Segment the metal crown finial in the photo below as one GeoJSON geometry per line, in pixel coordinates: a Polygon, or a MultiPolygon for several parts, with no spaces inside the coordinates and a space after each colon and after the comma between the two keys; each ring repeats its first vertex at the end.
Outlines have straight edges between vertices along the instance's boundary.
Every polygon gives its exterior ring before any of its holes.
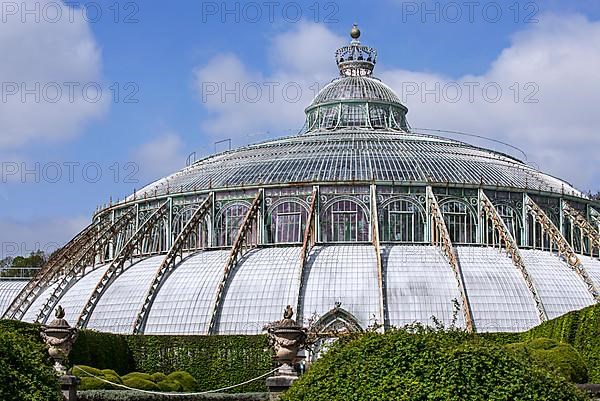
{"type": "Polygon", "coordinates": [[[357,24],[353,24],[350,34],[352,40],[349,45],[339,48],[336,52],[335,57],[341,76],[371,76],[376,62],[377,54],[376,49],[362,45],[358,39],[361,34],[357,24]]]}

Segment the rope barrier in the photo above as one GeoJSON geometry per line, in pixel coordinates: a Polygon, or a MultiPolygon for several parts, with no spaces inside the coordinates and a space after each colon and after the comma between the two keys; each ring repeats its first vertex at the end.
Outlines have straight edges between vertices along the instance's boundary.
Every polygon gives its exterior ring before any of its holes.
{"type": "Polygon", "coordinates": [[[132,388],[121,384],[111,382],[103,378],[94,375],[76,366],[74,368],[84,373],[89,376],[116,387],[118,387],[133,391],[149,394],[168,396],[188,396],[203,395],[211,393],[215,393],[224,391],[247,384],[265,377],[271,374],[280,368],[276,368],[262,375],[244,382],[230,386],[218,389],[200,392],[188,393],[171,393],[151,391],[132,388]]]}

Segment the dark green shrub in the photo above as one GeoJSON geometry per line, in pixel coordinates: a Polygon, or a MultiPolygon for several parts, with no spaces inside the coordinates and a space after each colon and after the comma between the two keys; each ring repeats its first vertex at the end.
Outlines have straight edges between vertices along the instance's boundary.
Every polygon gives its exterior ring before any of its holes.
{"type": "Polygon", "coordinates": [[[151,380],[156,383],[157,383],[166,379],[167,376],[164,373],[158,372],[157,373],[153,373],[151,376],[151,380]]]}
{"type": "Polygon", "coordinates": [[[101,369],[110,369],[114,370],[119,374],[123,374],[137,370],[125,336],[108,333],[104,333],[88,330],[81,330],[71,353],[70,359],[73,364],[78,364],[92,366],[101,369]]]}
{"type": "Polygon", "coordinates": [[[527,361],[536,365],[539,367],[561,376],[571,382],[576,383],[587,383],[588,379],[587,367],[584,361],[577,351],[569,344],[561,343],[555,340],[544,338],[539,338],[529,341],[507,345],[507,348],[516,353],[527,361]]]}
{"type": "Polygon", "coordinates": [[[477,337],[458,332],[436,332],[429,330],[418,330],[414,334],[402,329],[384,334],[369,333],[339,341],[320,359],[282,397],[282,401],[306,400],[315,401],[426,400],[430,401],[445,400],[469,401],[510,400],[584,401],[585,397],[563,379],[550,373],[524,362],[502,347],[494,345],[477,337]]]}
{"type": "Polygon", "coordinates": [[[137,377],[127,379],[123,378],[123,384],[128,387],[136,389],[151,391],[161,391],[157,384],[149,380],[147,380],[137,377]]]}
{"type": "Polygon", "coordinates": [[[47,362],[46,351],[39,340],[34,340],[30,337],[34,334],[25,335],[18,330],[12,331],[14,327],[22,327],[18,324],[14,325],[4,322],[0,331],[0,400],[5,401],[63,401],[57,378],[47,362]]]}
{"type": "Polygon", "coordinates": [[[179,371],[171,373],[167,376],[167,380],[176,381],[181,384],[183,388],[183,392],[193,392],[198,390],[198,384],[196,380],[190,374],[186,372],[179,371]]]}
{"type": "Polygon", "coordinates": [[[92,367],[84,365],[75,365],[72,369],[73,374],[79,377],[87,377],[85,376],[92,377],[90,375],[100,377],[104,377],[104,373],[102,370],[92,367]],[[88,374],[87,376],[86,373],[88,374]]]}
{"type": "Polygon", "coordinates": [[[157,384],[161,391],[166,392],[184,392],[184,391],[183,387],[180,382],[173,380],[167,379],[159,382],[157,384]]]}
{"type": "Polygon", "coordinates": [[[579,353],[586,363],[588,368],[589,380],[594,383],[600,383],[600,304],[596,304],[578,311],[571,312],[558,318],[548,321],[532,329],[528,332],[523,334],[523,341],[529,339],[544,337],[549,338],[572,345],[579,353]]]}
{"type": "Polygon", "coordinates": [[[153,381],[151,375],[146,373],[136,372],[131,372],[121,377],[122,380],[125,381],[132,379],[140,379],[148,381],[153,381]]]}
{"type": "Polygon", "coordinates": [[[108,390],[115,389],[115,387],[105,382],[93,377],[82,377],[79,385],[77,390],[108,390]]]}

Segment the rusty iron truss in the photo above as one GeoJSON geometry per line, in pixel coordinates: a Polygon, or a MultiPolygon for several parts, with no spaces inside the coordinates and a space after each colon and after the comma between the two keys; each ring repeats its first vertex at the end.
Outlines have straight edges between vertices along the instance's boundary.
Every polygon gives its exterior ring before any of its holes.
{"type": "Polygon", "coordinates": [[[97,219],[96,221],[85,228],[68,243],[55,253],[45,264],[35,276],[27,284],[20,292],[3,315],[3,319],[12,319],[21,320],[30,306],[40,293],[47,285],[59,272],[65,261],[71,258],[73,254],[78,252],[84,244],[91,240],[96,234],[96,232],[101,225],[97,219]]]}
{"type": "Polygon", "coordinates": [[[596,248],[600,253],[600,235],[597,229],[578,211],[570,205],[566,200],[562,202],[564,216],[568,218],[573,226],[577,226],[579,228],[581,235],[582,253],[583,255],[583,238],[587,237],[590,242],[590,256],[593,256],[593,249],[596,248]]]}
{"type": "Polygon", "coordinates": [[[137,314],[133,330],[133,334],[139,334],[144,332],[149,312],[154,301],[161,287],[172,271],[176,268],[178,259],[182,260],[184,246],[188,240],[207,215],[211,208],[214,202],[214,193],[210,193],[195,211],[173,243],[169,251],[157,269],[152,282],[145,296],[143,305],[137,314]]]}
{"type": "Polygon", "coordinates": [[[213,307],[208,327],[207,334],[215,334],[217,326],[219,314],[222,304],[223,296],[229,280],[230,274],[237,262],[243,251],[245,246],[251,247],[257,244],[253,244],[248,240],[248,236],[253,231],[252,229],[262,208],[263,194],[264,190],[260,189],[257,193],[239,229],[235,240],[230,251],[230,254],[225,264],[222,277],[219,285],[217,289],[217,293],[213,307]]]}
{"type": "Polygon", "coordinates": [[[124,228],[132,222],[136,216],[136,207],[131,207],[112,224],[108,224],[97,236],[87,243],[82,245],[79,252],[66,259],[68,267],[67,271],[60,277],[57,285],[36,316],[36,322],[41,323],[45,323],[64,294],[70,289],[77,279],[85,274],[85,270],[91,266],[98,250],[103,248],[107,244],[114,240],[124,228]]]}
{"type": "Polygon", "coordinates": [[[498,245],[501,247],[503,245],[514,266],[519,270],[534,301],[540,321],[541,322],[547,321],[548,317],[538,291],[523,261],[519,248],[515,239],[509,230],[496,208],[482,189],[479,192],[483,216],[486,219],[492,224],[492,228],[497,232],[499,239],[498,245]]]}
{"type": "Polygon", "coordinates": [[[440,247],[440,249],[451,267],[457,282],[459,292],[461,297],[462,305],[462,309],[465,321],[466,330],[472,333],[475,329],[473,322],[472,314],[467,294],[461,269],[442,213],[437,200],[430,185],[427,188],[427,201],[430,217],[432,221],[431,228],[431,243],[440,247]]]}
{"type": "Polygon", "coordinates": [[[86,326],[93,311],[101,297],[110,285],[125,269],[125,263],[132,258],[136,249],[139,249],[141,255],[142,242],[150,236],[155,226],[168,214],[169,210],[170,201],[166,201],[147,218],[127,241],[115,257],[93,291],[85,305],[78,319],[77,327],[82,328],[86,326]]]}
{"type": "MultiPolygon", "coordinates": [[[[542,237],[547,234],[551,244],[555,243],[559,256],[563,256],[568,265],[575,271],[585,284],[589,292],[597,302],[600,302],[600,292],[577,256],[568,242],[564,237],[560,230],[540,207],[525,193],[525,206],[527,211],[542,228],[542,237]]],[[[552,245],[550,250],[552,251],[552,245]]]]}
{"type": "Polygon", "coordinates": [[[297,323],[301,325],[303,324],[303,294],[305,283],[305,268],[308,256],[310,251],[316,242],[316,215],[319,192],[319,187],[315,186],[312,191],[311,196],[306,225],[304,231],[303,238],[303,242],[300,254],[298,280],[299,285],[298,290],[296,306],[296,315],[297,323]]]}
{"type": "Polygon", "coordinates": [[[387,304],[386,293],[384,285],[383,274],[382,251],[380,243],[379,228],[379,221],[377,201],[376,185],[370,185],[370,197],[372,241],[375,250],[377,265],[378,286],[379,298],[380,319],[379,323],[383,329],[385,325],[385,312],[387,309],[387,304]]]}

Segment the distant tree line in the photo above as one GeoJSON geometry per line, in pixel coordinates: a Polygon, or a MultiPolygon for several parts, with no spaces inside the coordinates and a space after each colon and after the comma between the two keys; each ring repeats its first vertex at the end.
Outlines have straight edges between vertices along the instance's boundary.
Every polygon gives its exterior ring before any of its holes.
{"type": "Polygon", "coordinates": [[[33,277],[38,269],[24,270],[18,268],[40,268],[48,261],[48,256],[44,251],[38,250],[29,254],[29,256],[6,257],[0,260],[0,277],[33,277]]]}

